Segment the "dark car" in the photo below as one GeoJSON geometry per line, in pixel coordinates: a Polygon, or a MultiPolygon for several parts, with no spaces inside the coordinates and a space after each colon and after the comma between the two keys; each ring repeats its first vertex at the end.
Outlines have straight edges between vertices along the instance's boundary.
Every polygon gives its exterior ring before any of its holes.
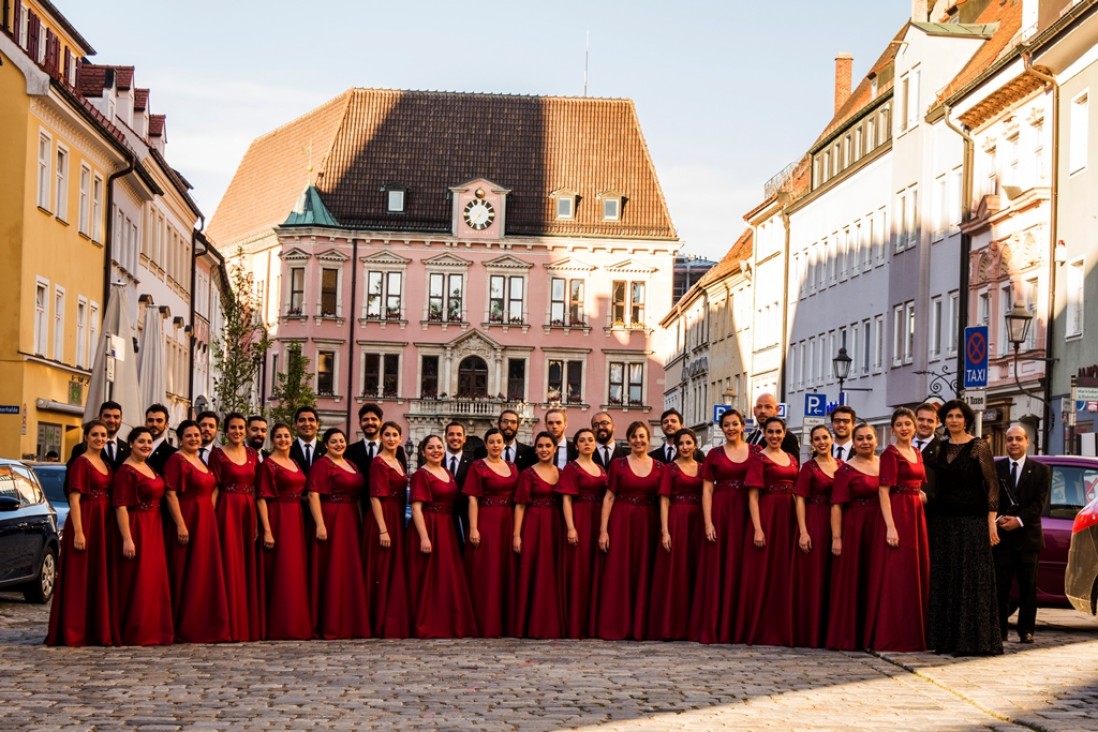
{"type": "Polygon", "coordinates": [[[28,602],[47,603],[53,595],[57,574],[57,559],[59,552],[59,538],[55,511],[49,503],[32,469],[19,461],[0,459],[0,590],[14,589],[22,592],[28,602]]]}
{"type": "Polygon", "coordinates": [[[1065,576],[1065,593],[1072,606],[1081,612],[1091,615],[1098,614],[1098,498],[1094,498],[1075,517],[1065,576]]]}
{"type": "Polygon", "coordinates": [[[69,512],[69,505],[65,490],[65,482],[67,471],[66,463],[42,462],[27,462],[26,464],[31,466],[49,502],[56,512],[59,532],[63,534],[69,512]]]}

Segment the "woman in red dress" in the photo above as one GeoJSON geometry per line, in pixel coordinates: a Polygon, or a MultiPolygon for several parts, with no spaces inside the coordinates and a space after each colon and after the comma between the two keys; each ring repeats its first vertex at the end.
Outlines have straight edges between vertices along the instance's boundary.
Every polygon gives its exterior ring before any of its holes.
{"type": "Polygon", "coordinates": [[[216,511],[229,613],[230,641],[255,641],[262,637],[260,602],[261,592],[256,540],[258,529],[255,498],[256,469],[259,462],[257,451],[245,445],[246,419],[241,413],[230,413],[224,418],[223,427],[227,440],[225,446],[212,448],[209,458],[209,466],[217,480],[218,492],[216,511]]]}
{"type": "Polygon", "coordinates": [[[72,461],[68,469],[66,488],[70,508],[67,531],[63,532],[57,586],[52,603],[46,643],[50,645],[113,645],[110,587],[108,576],[114,533],[111,527],[110,489],[112,472],[100,456],[107,439],[107,426],[99,420],[92,420],[84,426],[85,452],[72,461]]]}
{"type": "Polygon", "coordinates": [[[837,650],[859,650],[868,647],[867,639],[875,626],[880,589],[884,542],[884,531],[878,495],[879,483],[879,459],[875,454],[877,440],[875,428],[867,424],[860,424],[853,432],[854,455],[837,469],[831,498],[832,504],[841,506],[840,519],[832,519],[832,552],[833,556],[826,647],[837,650]]]}
{"type": "Polygon", "coordinates": [[[344,458],[347,442],[344,432],[338,428],[331,428],[324,433],[323,440],[327,452],[313,463],[308,475],[306,488],[315,532],[310,549],[310,605],[315,637],[326,640],[362,638],[370,637],[369,610],[361,552],[362,531],[359,503],[366,482],[355,465],[344,458]]]}
{"type": "Polygon", "coordinates": [[[405,540],[404,511],[408,478],[397,456],[402,436],[401,427],[392,421],[383,424],[380,430],[381,450],[370,463],[368,479],[370,515],[365,518],[363,530],[363,552],[367,592],[370,603],[370,624],[376,636],[382,638],[407,638],[409,634],[409,614],[404,550],[405,540]]]}
{"type": "Polygon", "coordinates": [[[170,519],[166,540],[171,583],[176,641],[190,643],[210,643],[225,642],[230,639],[228,602],[226,594],[219,535],[215,511],[218,495],[216,479],[198,455],[202,439],[197,423],[192,420],[183,420],[176,429],[181,448],[169,457],[165,465],[166,502],[170,519]]]}
{"type": "Polygon", "coordinates": [[[891,422],[895,443],[886,448],[880,457],[879,494],[882,517],[886,530],[886,546],[883,550],[883,570],[877,621],[869,647],[878,651],[913,652],[926,650],[926,625],[929,596],[929,551],[922,489],[926,478],[921,451],[911,444],[915,431],[915,414],[910,408],[899,408],[892,415],[891,422]]]}
{"type": "Polygon", "coordinates": [[[464,553],[464,565],[477,623],[482,637],[495,638],[512,634],[511,621],[515,556],[512,549],[513,527],[512,498],[519,481],[518,467],[502,458],[505,442],[500,430],[493,428],[484,437],[487,456],[474,462],[469,468],[462,491],[469,499],[469,531],[464,553]]]}
{"type": "Polygon", "coordinates": [[[114,569],[114,600],[113,605],[115,640],[119,645],[164,645],[173,643],[174,635],[171,589],[168,572],[164,532],[160,509],[165,490],[164,480],[147,463],[155,442],[146,427],[136,427],[128,436],[131,454],[115,474],[111,490],[111,499],[121,540],[116,543],[114,569]]]}
{"type": "Polygon", "coordinates": [[[707,454],[702,467],[703,487],[701,500],[705,538],[700,547],[696,584],[691,610],[688,639],[704,643],[731,643],[734,635],[737,597],[740,578],[742,549],[748,516],[747,491],[743,489],[751,448],[743,438],[744,418],[738,410],[730,409],[722,413],[720,423],[726,442],[720,449],[713,449],[707,454]]]}
{"type": "Polygon", "coordinates": [[[557,444],[549,432],[540,432],[533,443],[539,462],[523,471],[513,498],[514,504],[513,548],[516,555],[515,586],[511,630],[516,637],[547,639],[564,637],[564,610],[558,569],[560,557],[561,515],[555,493],[561,472],[554,463],[557,444]]]}
{"type": "Polygon", "coordinates": [[[595,589],[592,582],[595,568],[601,504],[606,490],[608,475],[592,458],[598,442],[592,429],[584,428],[576,432],[572,442],[579,455],[563,469],[555,490],[562,494],[562,512],[566,533],[561,556],[561,576],[567,637],[575,639],[587,637],[591,634],[591,620],[595,589]]]}
{"type": "Polygon", "coordinates": [[[688,635],[691,607],[696,581],[697,564],[702,541],[703,523],[701,504],[703,481],[701,466],[695,459],[697,445],[696,434],[687,428],[675,433],[676,459],[666,467],[659,491],[660,497],[661,550],[657,551],[650,603],[648,637],[657,640],[684,640],[688,635]]]}
{"type": "Polygon", "coordinates": [[[257,511],[262,532],[263,549],[260,555],[263,594],[261,600],[263,612],[265,638],[269,640],[307,640],[313,637],[313,627],[309,604],[306,541],[301,499],[306,483],[306,474],[289,455],[294,438],[288,424],[276,423],[272,428],[271,439],[274,450],[259,466],[257,472],[257,511]]]}
{"type": "Polygon", "coordinates": [[[831,561],[831,515],[841,516],[841,508],[831,505],[831,494],[839,464],[832,454],[832,437],[827,425],[816,425],[809,435],[814,456],[803,464],[793,489],[796,502],[796,515],[799,532],[798,549],[794,558],[794,645],[801,647],[822,647],[825,642],[831,561]]]}
{"type": "Polygon", "coordinates": [[[442,465],[445,447],[440,436],[432,435],[424,440],[423,452],[426,463],[413,474],[411,482],[412,513],[417,535],[407,541],[409,586],[414,634],[420,638],[447,638],[474,637],[478,636],[476,619],[460,554],[453,514],[459,491],[455,480],[442,465]]]}
{"type": "Polygon", "coordinates": [[[748,490],[749,510],[753,532],[745,537],[736,630],[736,641],[753,645],[793,645],[793,603],[794,581],[791,570],[796,540],[794,533],[795,511],[793,488],[799,469],[797,458],[783,451],[781,446],[786,434],[785,422],[780,418],[771,416],[763,424],[766,444],[750,461],[745,484],[748,490]]]}
{"type": "Polygon", "coordinates": [[[647,452],[650,436],[648,424],[639,421],[631,423],[626,433],[631,451],[627,457],[614,459],[611,464],[609,481],[600,516],[599,548],[603,553],[595,581],[599,597],[596,609],[595,635],[605,640],[646,640],[648,607],[652,572],[659,533],[659,521],[656,502],[665,466],[649,457],[647,452]]]}

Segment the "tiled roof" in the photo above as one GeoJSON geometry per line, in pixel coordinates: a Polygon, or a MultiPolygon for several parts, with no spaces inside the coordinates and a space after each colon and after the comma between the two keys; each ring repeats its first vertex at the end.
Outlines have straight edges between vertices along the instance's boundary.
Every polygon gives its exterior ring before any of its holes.
{"type": "Polygon", "coordinates": [[[115,73],[115,87],[120,90],[127,90],[132,88],[135,72],[135,66],[117,66],[111,66],[115,73]]]}
{"type": "Polygon", "coordinates": [[[344,227],[447,233],[451,226],[450,188],[475,178],[486,178],[511,191],[507,200],[507,233],[513,235],[557,235],[669,239],[677,238],[631,100],[360,89],[354,89],[252,143],[210,224],[211,236],[223,244],[258,234],[284,221],[306,182],[313,181],[329,211],[344,227]],[[564,189],[578,193],[579,199],[573,220],[557,221],[551,192],[564,189]],[[387,214],[384,188],[398,185],[406,189],[406,210],[399,218],[387,214]],[[602,221],[599,194],[624,195],[619,222],[602,221]]]}
{"type": "Polygon", "coordinates": [[[44,11],[45,9],[65,31],[80,48],[84,55],[89,56],[95,55],[97,52],[56,7],[50,0],[38,0],[39,4],[44,11]]]}
{"type": "Polygon", "coordinates": [[[80,95],[87,97],[97,97],[101,96],[106,85],[106,79],[109,67],[86,62],[82,62],[77,65],[77,89],[80,95]]]}
{"type": "Polygon", "coordinates": [[[149,89],[138,88],[134,90],[134,110],[139,111],[146,110],[148,106],[148,102],[150,93],[149,89]]]}
{"type": "Polygon", "coordinates": [[[160,136],[164,134],[166,123],[166,115],[160,114],[149,114],[148,137],[160,136]]]}
{"type": "Polygon", "coordinates": [[[811,147],[812,149],[830,137],[869,104],[893,87],[893,77],[891,73],[883,74],[882,72],[892,65],[903,36],[907,30],[909,23],[905,22],[870,69],[837,112],[811,147]],[[873,92],[873,77],[878,79],[876,96],[873,92]]]}
{"type": "Polygon", "coordinates": [[[1018,35],[1021,25],[1023,0],[1005,0],[1005,2],[990,2],[979,15],[975,22],[984,24],[997,23],[997,28],[988,40],[980,46],[959,73],[939,92],[935,107],[946,101],[976,80],[1005,54],[1011,52],[1014,48],[1012,41],[1018,35]]]}
{"type": "Polygon", "coordinates": [[[727,277],[740,269],[742,260],[751,258],[753,247],[753,229],[749,227],[745,229],[723,258],[703,276],[695,286],[701,288],[727,277]]]}

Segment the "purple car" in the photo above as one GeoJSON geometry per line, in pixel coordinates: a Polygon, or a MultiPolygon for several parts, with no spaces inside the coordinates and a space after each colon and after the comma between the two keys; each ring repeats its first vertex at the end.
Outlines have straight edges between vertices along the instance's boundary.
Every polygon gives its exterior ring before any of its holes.
{"type": "Polygon", "coordinates": [[[1098,497],[1088,503],[1075,517],[1065,577],[1065,593],[1072,606],[1079,611],[1091,615],[1098,614],[1098,497]]]}

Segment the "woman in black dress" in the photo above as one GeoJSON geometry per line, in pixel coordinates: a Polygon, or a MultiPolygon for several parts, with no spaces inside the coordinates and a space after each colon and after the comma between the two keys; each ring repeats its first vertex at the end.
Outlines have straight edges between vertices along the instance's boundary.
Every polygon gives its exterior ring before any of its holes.
{"type": "Polygon", "coordinates": [[[940,407],[939,415],[947,430],[947,439],[942,441],[936,464],[936,486],[926,506],[930,555],[930,596],[927,644],[938,653],[948,653],[958,656],[1003,654],[997,611],[996,588],[992,548],[999,540],[995,520],[998,507],[999,487],[992,453],[986,442],[968,433],[976,417],[967,404],[954,399],[940,407]]]}

